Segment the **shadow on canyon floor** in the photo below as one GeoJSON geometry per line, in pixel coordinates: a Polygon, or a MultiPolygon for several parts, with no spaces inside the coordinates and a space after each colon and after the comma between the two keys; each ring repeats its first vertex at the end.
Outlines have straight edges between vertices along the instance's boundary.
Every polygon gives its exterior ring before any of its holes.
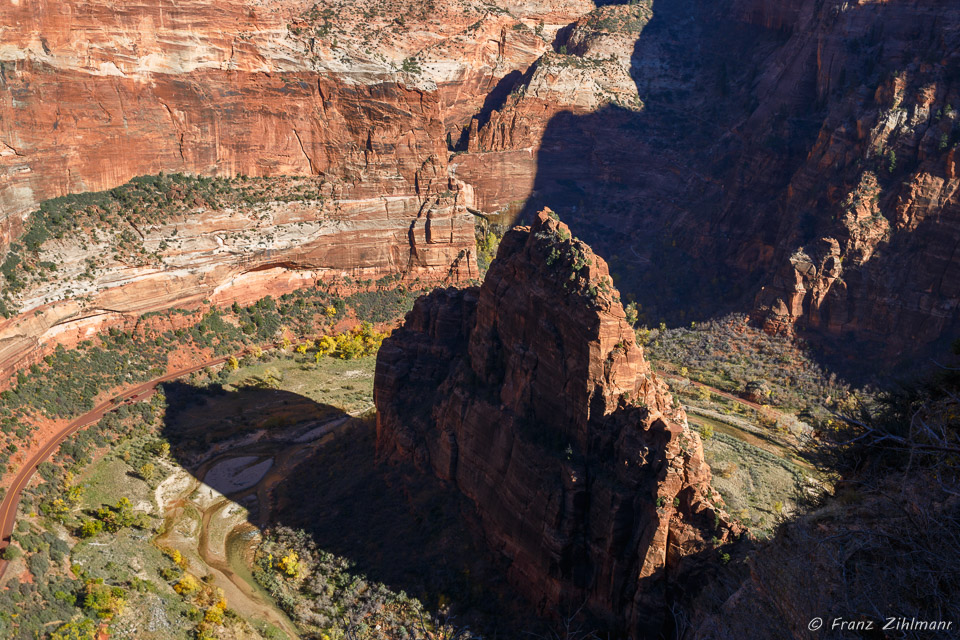
{"type": "Polygon", "coordinates": [[[545,628],[522,598],[505,582],[506,566],[486,548],[471,520],[463,498],[439,481],[402,466],[376,462],[375,424],[368,418],[355,418],[338,409],[287,391],[249,386],[231,392],[218,385],[203,388],[174,381],[163,386],[167,404],[164,434],[178,463],[200,480],[238,503],[252,492],[238,490],[228,477],[207,472],[224,459],[240,457],[272,458],[275,463],[264,480],[270,487],[265,493],[259,486],[256,493],[270,504],[255,506],[243,501],[250,509],[249,521],[262,530],[280,525],[306,531],[320,549],[348,559],[354,566],[351,572],[417,598],[434,613],[449,605],[453,625],[470,627],[488,637],[519,637],[525,631],[543,632],[545,628]],[[335,435],[311,439],[303,435],[323,424],[338,424],[335,435]]]}

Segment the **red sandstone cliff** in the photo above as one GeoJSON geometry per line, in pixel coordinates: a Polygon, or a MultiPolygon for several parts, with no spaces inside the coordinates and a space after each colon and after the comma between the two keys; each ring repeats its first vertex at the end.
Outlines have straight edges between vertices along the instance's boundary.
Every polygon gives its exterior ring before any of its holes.
{"type": "Polygon", "coordinates": [[[896,359],[923,351],[936,341],[960,334],[960,203],[955,151],[960,141],[960,96],[957,80],[960,10],[952,2],[833,2],[762,0],[682,1],[602,7],[574,23],[558,42],[560,54],[546,54],[489,120],[470,135],[470,153],[451,160],[458,177],[473,185],[478,204],[493,209],[531,213],[544,204],[559,210],[576,232],[609,255],[622,289],[637,296],[649,314],[645,321],[685,323],[732,308],[749,309],[770,332],[794,332],[841,338],[844,352],[850,352],[851,337],[873,343],[860,354],[896,359]]]}
{"type": "MultiPolygon", "coordinates": [[[[265,176],[284,182],[284,176],[306,176],[294,199],[218,209],[199,203],[189,211],[137,231],[145,260],[114,255],[107,241],[89,242],[90,229],[45,243],[34,260],[56,264],[56,278],[36,278],[16,292],[0,277],[4,309],[17,315],[0,323],[0,377],[36,359],[55,343],[72,343],[110,322],[169,307],[248,300],[336,277],[373,278],[398,274],[427,283],[462,281],[476,276],[471,208],[476,206],[474,190],[454,176],[448,165],[447,133],[455,137],[504,76],[524,70],[547,50],[555,32],[593,6],[586,0],[512,1],[502,10],[469,0],[447,3],[402,0],[385,12],[377,1],[313,3],[306,0],[147,0],[140,2],[48,0],[2,4],[0,13],[0,265],[24,229],[24,219],[46,198],[116,187],[139,175],[180,172],[210,176],[265,176]],[[99,268],[84,272],[87,261],[96,261],[99,268]]],[[[104,228],[93,234],[119,235],[123,230],[104,228]]]]}
{"type": "Polygon", "coordinates": [[[699,437],[687,427],[685,415],[644,360],[610,279],[606,263],[545,210],[530,226],[509,231],[481,288],[441,290],[419,300],[403,326],[385,342],[378,356],[374,393],[378,414],[378,450],[384,458],[412,459],[418,467],[447,481],[472,500],[489,543],[510,560],[510,576],[546,614],[554,614],[563,605],[587,603],[593,612],[637,637],[655,633],[663,613],[665,585],[679,576],[686,556],[709,552],[711,537],[724,541],[732,534],[710,483],[699,437]]]}
{"type": "MultiPolygon", "coordinates": [[[[208,175],[316,175],[351,212],[352,229],[307,248],[311,261],[277,260],[280,278],[309,280],[317,269],[387,273],[407,255],[421,275],[440,281],[471,244],[468,210],[532,214],[544,203],[561,212],[577,233],[608,255],[622,289],[639,298],[649,323],[697,320],[728,309],[750,310],[769,330],[872,339],[875,354],[894,359],[960,332],[960,234],[956,150],[960,140],[957,42],[960,13],[953,2],[690,0],[595,7],[589,0],[513,1],[493,7],[477,0],[444,3],[404,0],[387,12],[373,0],[317,4],[305,0],[144,2],[47,0],[3,4],[0,12],[0,258],[36,204],[47,197],[114,187],[139,174],[180,171],[208,175]],[[451,242],[416,242],[429,210],[452,224],[451,242]],[[456,194],[458,209],[431,205],[449,191],[456,194]],[[412,226],[414,243],[401,230],[412,226]]],[[[229,274],[205,286],[214,289],[248,273],[220,253],[203,264],[229,274]]],[[[16,309],[32,314],[38,300],[83,306],[80,301],[38,288],[16,309]]],[[[172,292],[177,274],[164,281],[164,269],[149,275],[172,292]]],[[[312,214],[305,208],[288,216],[306,222],[312,214]]],[[[130,301],[115,288],[111,300],[130,301]]]]}

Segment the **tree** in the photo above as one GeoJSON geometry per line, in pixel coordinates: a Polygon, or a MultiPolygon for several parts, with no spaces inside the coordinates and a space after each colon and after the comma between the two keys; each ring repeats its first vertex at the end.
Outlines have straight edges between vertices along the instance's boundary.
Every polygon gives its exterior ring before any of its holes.
{"type": "Polygon", "coordinates": [[[336,349],[337,345],[336,340],[329,336],[323,335],[316,342],[317,353],[321,355],[326,355],[331,353],[336,349]]]}
{"type": "Polygon", "coordinates": [[[227,367],[231,370],[237,370],[239,367],[239,362],[236,357],[230,356],[227,360],[227,367]]]}
{"type": "Polygon", "coordinates": [[[72,506],[77,506],[81,501],[83,494],[84,490],[82,486],[76,485],[70,487],[67,491],[67,502],[72,506]]]}
{"type": "Polygon", "coordinates": [[[173,586],[174,590],[179,594],[183,596],[189,596],[199,591],[201,587],[199,581],[190,574],[186,574],[173,586]]]}
{"type": "Polygon", "coordinates": [[[204,616],[204,622],[215,625],[219,625],[223,623],[224,619],[224,614],[227,607],[227,603],[225,599],[221,597],[219,601],[207,609],[204,616]]]}
{"type": "Polygon", "coordinates": [[[638,314],[637,305],[635,302],[631,302],[624,308],[627,323],[633,328],[638,320],[638,314]]]}
{"type": "Polygon", "coordinates": [[[277,562],[277,569],[286,576],[292,578],[297,578],[300,574],[300,566],[299,557],[296,551],[291,551],[277,562]]]}
{"type": "Polygon", "coordinates": [[[86,539],[92,538],[102,531],[104,526],[102,522],[99,520],[90,519],[83,522],[78,532],[79,537],[86,539]]]}
{"type": "Polygon", "coordinates": [[[87,582],[84,592],[83,605],[101,619],[109,619],[122,611],[125,604],[125,591],[120,587],[112,587],[103,583],[101,579],[87,582]]]}
{"type": "Polygon", "coordinates": [[[152,463],[146,462],[139,468],[138,473],[142,479],[150,483],[154,478],[156,474],[156,467],[152,463]]]}
{"type": "Polygon", "coordinates": [[[69,622],[61,626],[51,634],[50,640],[95,640],[97,636],[97,628],[94,622],[88,618],[83,618],[82,620],[69,622]]]}

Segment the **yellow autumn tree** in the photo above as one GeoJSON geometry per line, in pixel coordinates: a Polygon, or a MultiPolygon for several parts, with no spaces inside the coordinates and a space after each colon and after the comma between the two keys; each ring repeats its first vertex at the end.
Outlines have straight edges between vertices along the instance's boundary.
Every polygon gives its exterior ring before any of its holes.
{"type": "Polygon", "coordinates": [[[295,550],[288,553],[277,562],[277,569],[284,575],[291,578],[297,578],[300,574],[300,564],[298,555],[295,550]]]}
{"type": "Polygon", "coordinates": [[[327,355],[335,351],[337,344],[335,339],[329,336],[323,335],[316,342],[316,352],[322,356],[327,355]]]}
{"type": "Polygon", "coordinates": [[[186,574],[173,586],[174,590],[179,594],[183,596],[188,596],[200,590],[200,583],[190,574],[186,574]]]}

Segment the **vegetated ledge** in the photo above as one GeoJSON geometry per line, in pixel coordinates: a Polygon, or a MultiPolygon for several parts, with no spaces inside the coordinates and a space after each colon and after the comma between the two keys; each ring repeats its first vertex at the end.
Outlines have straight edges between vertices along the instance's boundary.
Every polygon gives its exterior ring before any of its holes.
{"type": "Polygon", "coordinates": [[[141,177],[106,192],[71,195],[46,201],[29,217],[23,237],[0,256],[0,304],[0,332],[0,384],[17,370],[39,362],[58,345],[71,347],[111,327],[134,328],[144,314],[171,308],[206,309],[253,303],[267,295],[278,296],[318,284],[345,294],[371,289],[383,279],[412,288],[465,281],[477,276],[472,221],[457,184],[440,183],[422,194],[412,194],[401,185],[384,185],[378,196],[336,180],[317,177],[281,178],[210,178],[173,174],[141,177]]]}
{"type": "Polygon", "coordinates": [[[382,459],[410,459],[421,469],[452,484],[473,502],[486,540],[511,561],[509,575],[541,613],[551,615],[583,605],[608,628],[637,637],[655,636],[664,622],[668,585],[682,582],[695,567],[722,554],[716,547],[742,534],[742,528],[728,519],[719,496],[712,488],[699,436],[687,427],[686,416],[645,361],[609,277],[606,263],[574,237],[550,210],[544,210],[530,227],[517,227],[506,234],[481,288],[439,290],[417,301],[404,326],[385,341],[378,356],[374,393],[378,414],[378,453],[382,459]]]}

